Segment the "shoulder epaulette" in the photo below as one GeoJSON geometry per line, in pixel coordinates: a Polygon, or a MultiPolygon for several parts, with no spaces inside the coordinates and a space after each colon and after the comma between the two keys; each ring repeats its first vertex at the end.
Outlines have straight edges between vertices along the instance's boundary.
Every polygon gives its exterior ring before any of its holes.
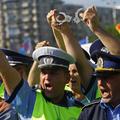
{"type": "Polygon", "coordinates": [[[88,107],[91,107],[92,105],[99,104],[100,103],[100,99],[95,99],[97,100],[94,100],[88,104],[83,107],[82,110],[88,107]]]}

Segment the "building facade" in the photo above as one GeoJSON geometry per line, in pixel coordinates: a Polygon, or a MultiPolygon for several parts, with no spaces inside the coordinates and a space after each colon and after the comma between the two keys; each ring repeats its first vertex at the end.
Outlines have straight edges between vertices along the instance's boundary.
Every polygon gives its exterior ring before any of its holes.
{"type": "MultiPolygon", "coordinates": [[[[60,0],[0,0],[0,46],[3,47],[7,47],[14,50],[18,50],[18,48],[20,48],[22,43],[25,41],[30,41],[32,44],[34,46],[36,42],[44,40],[46,40],[50,41],[51,44],[55,46],[56,44],[50,27],[47,22],[46,16],[47,14],[50,10],[55,8],[66,13],[66,14],[70,15],[74,17],[75,13],[79,8],[83,8],[83,6],[77,5],[69,5],[65,4],[60,0]]],[[[87,36],[89,36],[91,33],[87,27],[81,22],[79,24],[71,23],[72,29],[74,32],[76,39],[79,40],[84,37],[87,36]]],[[[100,17],[101,15],[100,21],[101,19],[102,24],[108,25],[113,23],[113,9],[107,8],[100,8],[99,6],[98,10],[100,17]]],[[[116,22],[119,22],[120,20],[120,10],[117,10],[116,8],[116,22]]]]}
{"type": "MultiPolygon", "coordinates": [[[[7,47],[13,49],[19,48],[22,42],[26,40],[32,41],[32,43],[35,43],[42,40],[49,40],[53,45],[54,43],[53,36],[51,32],[50,28],[47,22],[46,17],[47,13],[52,9],[53,9],[54,5],[60,4],[59,0],[57,2],[54,0],[49,0],[51,1],[45,0],[0,0],[0,34],[1,46],[3,47],[7,47]]],[[[61,3],[62,5],[62,2],[61,3]]]]}

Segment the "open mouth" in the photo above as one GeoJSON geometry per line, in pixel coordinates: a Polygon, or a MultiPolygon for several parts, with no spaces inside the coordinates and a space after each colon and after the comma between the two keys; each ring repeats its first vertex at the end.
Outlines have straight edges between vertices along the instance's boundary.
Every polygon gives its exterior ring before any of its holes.
{"type": "Polygon", "coordinates": [[[52,90],[52,88],[53,88],[51,84],[47,83],[45,85],[45,89],[48,90],[52,90]]]}
{"type": "Polygon", "coordinates": [[[76,80],[72,80],[74,79],[70,80],[71,83],[76,83],[76,80]]]}
{"type": "Polygon", "coordinates": [[[109,97],[109,92],[107,90],[103,89],[101,89],[102,97],[105,98],[109,97]]]}

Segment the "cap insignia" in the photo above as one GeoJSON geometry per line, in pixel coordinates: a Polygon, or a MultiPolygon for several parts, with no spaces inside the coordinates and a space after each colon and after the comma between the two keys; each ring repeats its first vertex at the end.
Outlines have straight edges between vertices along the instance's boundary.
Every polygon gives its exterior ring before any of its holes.
{"type": "Polygon", "coordinates": [[[98,58],[97,64],[97,68],[103,68],[103,60],[100,56],[100,58],[98,58]]]}
{"type": "Polygon", "coordinates": [[[53,62],[53,58],[51,57],[47,57],[43,58],[44,65],[45,64],[52,64],[53,62]]]}
{"type": "Polygon", "coordinates": [[[109,52],[108,48],[104,47],[101,49],[102,52],[109,53],[109,52]]]}
{"type": "Polygon", "coordinates": [[[8,59],[8,56],[6,54],[6,59],[8,59]]]}

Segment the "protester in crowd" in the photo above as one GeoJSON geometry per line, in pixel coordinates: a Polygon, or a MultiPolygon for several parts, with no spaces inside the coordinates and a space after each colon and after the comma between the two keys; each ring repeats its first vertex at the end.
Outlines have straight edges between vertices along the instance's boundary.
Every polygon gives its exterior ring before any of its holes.
{"type": "Polygon", "coordinates": [[[80,13],[80,17],[82,17],[82,19],[84,22],[90,29],[102,42],[106,48],[108,48],[111,54],[116,55],[118,55],[119,57],[120,53],[120,40],[119,40],[111,35],[112,34],[107,33],[101,26],[99,20],[99,18],[97,14],[96,8],[94,7],[95,6],[91,7],[87,9],[82,13],[80,13]]]}
{"type": "Polygon", "coordinates": [[[84,104],[84,105],[89,103],[90,102],[90,98],[89,100],[85,94],[84,95],[81,89],[81,79],[78,72],[75,64],[70,64],[69,67],[70,80],[68,84],[66,85],[66,89],[71,91],[72,93],[71,97],[75,97],[76,100],[79,101],[84,104]]]}
{"type": "Polygon", "coordinates": [[[9,96],[17,87],[17,95],[13,101],[12,104],[15,108],[18,113],[25,119],[30,118],[32,118],[32,120],[36,119],[49,120],[54,120],[58,119],[62,120],[67,119],[65,120],[74,119],[78,119],[78,117],[81,111],[81,108],[82,104],[78,103],[75,99],[74,101],[69,98],[66,93],[64,89],[66,83],[68,82],[69,78],[69,74],[68,70],[69,64],[73,63],[75,62],[73,58],[70,55],[63,51],[57,48],[46,46],[48,47],[43,47],[35,50],[33,53],[33,58],[39,62],[38,66],[40,69],[40,78],[41,92],[34,91],[28,84],[27,81],[23,81],[20,76],[15,69],[8,64],[7,59],[6,59],[4,54],[0,50],[0,68],[4,68],[5,69],[0,69],[0,74],[2,75],[2,79],[8,94],[9,96]],[[10,75],[14,73],[15,75],[13,76],[10,75]],[[23,84],[20,86],[21,81],[23,84]]]}
{"type": "Polygon", "coordinates": [[[93,101],[91,104],[87,105],[83,108],[82,112],[80,115],[79,120],[111,120],[115,119],[116,120],[120,119],[120,96],[119,92],[120,88],[119,86],[120,82],[120,58],[119,56],[111,55],[110,52],[109,52],[105,50],[105,46],[101,45],[100,41],[96,41],[92,47],[91,50],[93,60],[97,61],[97,67],[94,74],[93,74],[97,79],[99,90],[100,88],[102,98],[98,100],[93,101]],[[98,51],[97,49],[98,46],[98,51]],[[100,49],[101,47],[101,51],[100,49]]]}
{"type": "MultiPolygon", "coordinates": [[[[90,76],[90,75],[94,70],[86,56],[87,56],[77,41],[74,37],[73,32],[72,32],[68,23],[64,23],[61,25],[56,21],[56,17],[59,15],[59,16],[62,20],[62,16],[61,15],[60,17],[59,12],[55,10],[52,10],[48,13],[47,18],[48,22],[50,25],[53,31],[57,45],[62,49],[67,51],[70,54],[76,59],[76,64],[72,66],[74,66],[74,70],[76,70],[79,77],[79,83],[81,83],[76,85],[79,85],[81,85],[77,87],[80,90],[73,90],[73,91],[78,91],[80,92],[79,95],[81,94],[81,99],[83,95],[83,93],[87,96],[90,101],[94,99],[95,99],[96,95],[97,86],[96,84],[90,76]],[[82,90],[84,90],[84,92],[79,88],[82,86],[82,90]]],[[[74,73],[74,77],[76,76],[74,73]]],[[[72,73],[71,71],[70,73],[72,73]]]]}

